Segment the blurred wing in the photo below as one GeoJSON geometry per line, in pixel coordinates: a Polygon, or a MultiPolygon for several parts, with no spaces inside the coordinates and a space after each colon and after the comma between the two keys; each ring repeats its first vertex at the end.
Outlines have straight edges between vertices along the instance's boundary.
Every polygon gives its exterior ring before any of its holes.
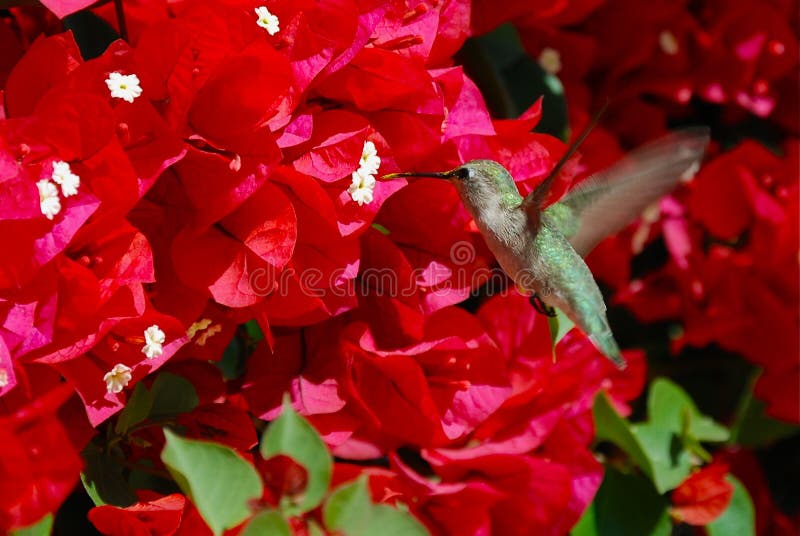
{"type": "Polygon", "coordinates": [[[578,222],[564,227],[573,227],[567,235],[573,247],[580,255],[585,256],[604,238],[620,230],[639,215],[650,204],[673,189],[679,181],[691,179],[698,169],[709,141],[709,130],[705,127],[695,127],[672,133],[633,151],[607,169],[592,176],[569,192],[558,204],[570,210],[560,210],[578,218],[578,222]]]}

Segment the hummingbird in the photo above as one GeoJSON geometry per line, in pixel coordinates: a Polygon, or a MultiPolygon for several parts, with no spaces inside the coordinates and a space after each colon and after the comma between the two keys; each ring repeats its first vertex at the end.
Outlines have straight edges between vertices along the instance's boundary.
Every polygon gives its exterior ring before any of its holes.
{"type": "Polygon", "coordinates": [[[531,302],[538,311],[553,315],[555,306],[587,335],[597,349],[620,369],[625,368],[625,363],[610,328],[601,291],[584,259],[603,238],[620,230],[651,204],[670,191],[681,181],[689,181],[699,168],[709,139],[709,130],[705,127],[693,127],[676,131],[631,152],[606,169],[591,176],[574,187],[557,202],[544,207],[555,177],[589,132],[591,125],[566,152],[546,178],[527,197],[522,197],[510,172],[494,160],[473,160],[446,172],[407,172],[384,175],[383,179],[402,177],[433,177],[451,181],[499,264],[522,292],[531,295],[531,302]]]}

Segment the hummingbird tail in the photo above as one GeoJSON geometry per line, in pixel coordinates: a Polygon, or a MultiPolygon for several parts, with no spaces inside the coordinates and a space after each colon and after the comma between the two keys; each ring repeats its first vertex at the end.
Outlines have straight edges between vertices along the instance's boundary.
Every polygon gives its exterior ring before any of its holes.
{"type": "Polygon", "coordinates": [[[590,338],[597,349],[613,362],[616,367],[620,370],[624,370],[627,365],[621,354],[620,350],[610,331],[607,331],[601,335],[595,334],[591,335],[590,338]]]}

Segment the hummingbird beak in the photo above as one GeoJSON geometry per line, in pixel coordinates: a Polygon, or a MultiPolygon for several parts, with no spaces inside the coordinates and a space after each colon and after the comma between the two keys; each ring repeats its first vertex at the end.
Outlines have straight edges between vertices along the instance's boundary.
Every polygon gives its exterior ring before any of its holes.
{"type": "Polygon", "coordinates": [[[393,173],[382,176],[380,180],[390,180],[398,178],[411,177],[426,178],[424,177],[432,178],[451,179],[454,175],[452,170],[447,172],[409,172],[393,173]]]}

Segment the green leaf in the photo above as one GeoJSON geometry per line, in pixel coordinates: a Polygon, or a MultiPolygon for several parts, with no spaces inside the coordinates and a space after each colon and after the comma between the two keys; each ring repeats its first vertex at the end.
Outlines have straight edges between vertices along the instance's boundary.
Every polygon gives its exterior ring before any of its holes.
{"type": "Polygon", "coordinates": [[[230,342],[224,351],[221,359],[216,363],[217,367],[221,370],[224,378],[229,380],[239,378],[244,374],[245,368],[245,349],[243,344],[239,337],[234,337],[230,342]]]}
{"type": "Polygon", "coordinates": [[[553,350],[560,340],[574,327],[574,322],[558,309],[554,309],[556,313],[556,316],[548,317],[548,324],[550,332],[553,350]]]}
{"type": "Polygon", "coordinates": [[[693,466],[692,454],[686,448],[680,436],[668,429],[653,423],[631,425],[631,430],[638,440],[650,464],[650,468],[646,472],[650,477],[659,493],[664,493],[678,486],[690,473],[693,466]]]}
{"type": "Polygon", "coordinates": [[[736,418],[731,430],[731,443],[745,447],[760,447],[769,445],[779,440],[800,432],[800,426],[793,425],[779,421],[768,416],[765,412],[766,405],[753,396],[753,388],[757,378],[756,374],[751,381],[737,411],[736,418]]]}
{"type": "Polygon", "coordinates": [[[155,419],[169,417],[190,412],[199,404],[199,399],[192,383],[182,377],[171,373],[163,372],[154,381],[151,388],[152,400],[151,418],[155,419]]]}
{"type": "Polygon", "coordinates": [[[657,379],[652,383],[648,399],[649,418],[647,422],[633,425],[618,415],[604,393],[595,399],[594,412],[598,439],[611,441],[627,453],[631,459],[653,482],[659,493],[664,493],[676,487],[689,475],[697,457],[703,458],[708,456],[698,441],[723,441],[729,436],[726,429],[700,413],[692,401],[682,389],[666,379],[657,379]]]}
{"type": "Polygon", "coordinates": [[[240,536],[261,536],[265,535],[274,536],[292,536],[292,532],[289,525],[279,512],[275,510],[266,510],[256,515],[244,528],[240,536]]]}
{"type": "Polygon", "coordinates": [[[11,536],[47,536],[51,535],[54,519],[52,514],[47,514],[37,522],[29,526],[11,531],[11,536]]]}
{"type": "Polygon", "coordinates": [[[244,324],[245,330],[249,338],[249,342],[254,345],[258,343],[264,339],[264,334],[261,328],[256,320],[250,320],[244,324]]]}
{"type": "Polygon", "coordinates": [[[109,505],[121,507],[127,507],[137,502],[137,497],[135,493],[130,487],[123,474],[124,468],[116,459],[91,443],[83,450],[82,455],[85,461],[85,468],[81,475],[81,481],[86,491],[96,506],[109,505]]]}
{"type": "Polygon", "coordinates": [[[340,486],[331,496],[323,508],[323,519],[328,530],[334,530],[350,536],[369,536],[377,534],[384,536],[412,536],[429,534],[424,526],[409,513],[383,504],[373,504],[370,499],[367,486],[367,480],[365,476],[361,476],[354,482],[340,486]]]}
{"type": "MultiPolygon", "coordinates": [[[[570,532],[570,536],[596,536],[600,533],[598,531],[596,511],[594,502],[593,501],[570,532]]],[[[597,498],[595,495],[595,501],[597,498]]]]}
{"type": "Polygon", "coordinates": [[[328,491],[332,474],[332,458],[326,446],[314,428],[301,416],[294,411],[285,398],[281,415],[269,425],[262,438],[260,449],[263,458],[268,459],[280,454],[290,457],[307,470],[307,485],[304,493],[299,502],[290,506],[286,511],[287,515],[299,515],[318,506],[328,491]]]}
{"type": "Polygon", "coordinates": [[[658,378],[651,385],[647,403],[649,420],[655,426],[666,428],[677,434],[685,435],[699,441],[723,442],[729,438],[729,433],[726,428],[701,414],[694,403],[685,391],[672,382],[664,378],[658,378]]]}
{"type": "Polygon", "coordinates": [[[672,525],[669,517],[667,500],[658,493],[647,480],[637,476],[624,474],[607,467],[603,482],[592,504],[571,532],[572,536],[670,536],[672,525]]]}
{"type": "Polygon", "coordinates": [[[633,432],[630,424],[618,414],[604,392],[600,392],[594,401],[593,413],[596,429],[596,439],[612,442],[628,454],[634,463],[649,475],[652,475],[652,467],[648,457],[641,444],[639,439],[633,432]]]}
{"type": "Polygon", "coordinates": [[[325,530],[316,522],[312,519],[307,519],[307,530],[309,536],[326,536],[325,530]]]}
{"type": "Polygon", "coordinates": [[[153,395],[148,391],[143,382],[137,383],[131,396],[119,416],[115,428],[116,435],[125,435],[132,427],[146,419],[150,414],[153,404],[153,395]]]}
{"type": "Polygon", "coordinates": [[[262,497],[263,486],[260,476],[254,467],[231,448],[215,443],[182,438],[165,428],[166,445],[160,457],[183,492],[189,496],[203,518],[216,535],[239,524],[251,515],[249,503],[262,497]]]}
{"type": "Polygon", "coordinates": [[[738,536],[748,536],[755,535],[755,510],[751,499],[746,489],[741,482],[731,475],[727,475],[726,479],[734,486],[734,492],[730,503],[728,507],[719,518],[706,526],[707,531],[709,536],[726,536],[734,534],[738,536]]]}

